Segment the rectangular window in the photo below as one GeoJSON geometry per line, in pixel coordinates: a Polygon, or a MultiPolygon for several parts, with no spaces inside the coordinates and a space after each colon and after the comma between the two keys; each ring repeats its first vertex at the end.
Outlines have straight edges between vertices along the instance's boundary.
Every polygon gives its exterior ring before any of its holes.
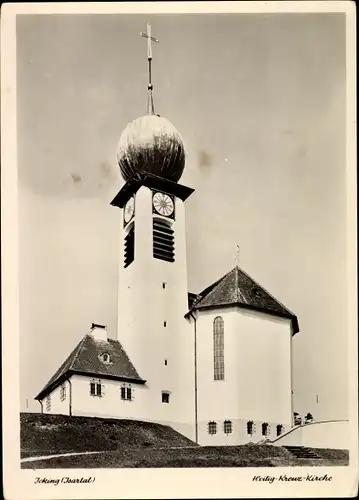
{"type": "Polygon", "coordinates": [[[279,424],[278,424],[276,428],[276,432],[277,436],[280,436],[282,434],[283,430],[283,425],[279,424]]]}
{"type": "Polygon", "coordinates": [[[132,401],[133,395],[132,388],[130,387],[122,386],[120,390],[121,394],[121,399],[125,401],[132,401]]]}
{"type": "Polygon", "coordinates": [[[228,434],[231,433],[232,433],[232,422],[228,420],[224,421],[224,433],[228,434]]]}
{"type": "Polygon", "coordinates": [[[64,383],[62,386],[61,384],[60,391],[60,400],[61,402],[65,400],[66,398],[66,387],[64,383]]]}
{"type": "Polygon", "coordinates": [[[247,434],[252,435],[254,431],[254,425],[253,421],[248,421],[247,424],[247,434]]]}
{"type": "Polygon", "coordinates": [[[47,412],[51,411],[51,395],[48,395],[46,399],[46,411],[49,411],[47,412]]]}
{"type": "Polygon", "coordinates": [[[91,396],[96,396],[100,397],[103,395],[102,392],[102,387],[101,383],[90,382],[90,392],[91,396]]]}
{"type": "Polygon", "coordinates": [[[208,423],[208,433],[211,435],[213,435],[217,433],[217,423],[213,421],[212,421],[208,423]]]}
{"type": "Polygon", "coordinates": [[[165,392],[163,392],[162,395],[162,403],[169,403],[170,398],[170,394],[165,392]]]}
{"type": "Polygon", "coordinates": [[[164,321],[164,327],[168,326],[167,325],[167,321],[164,321]]]}
{"type": "Polygon", "coordinates": [[[268,434],[268,423],[262,423],[262,434],[263,436],[267,436],[268,434]]]}
{"type": "Polygon", "coordinates": [[[164,362],[165,366],[167,366],[168,362],[166,358],[164,362]]]}

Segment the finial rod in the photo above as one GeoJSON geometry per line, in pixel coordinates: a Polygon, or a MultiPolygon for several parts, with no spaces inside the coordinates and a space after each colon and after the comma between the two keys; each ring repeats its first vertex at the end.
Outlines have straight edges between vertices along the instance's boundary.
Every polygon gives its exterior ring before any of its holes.
{"type": "Polygon", "coordinates": [[[156,38],[151,36],[151,25],[147,23],[147,33],[142,32],[140,33],[142,37],[147,38],[147,47],[148,69],[148,79],[149,77],[148,86],[148,114],[155,114],[154,107],[152,91],[153,89],[152,80],[152,41],[157,43],[160,41],[156,38]]]}
{"type": "Polygon", "coordinates": [[[236,246],[236,255],[235,257],[236,267],[239,267],[239,260],[240,248],[238,244],[236,246]]]}

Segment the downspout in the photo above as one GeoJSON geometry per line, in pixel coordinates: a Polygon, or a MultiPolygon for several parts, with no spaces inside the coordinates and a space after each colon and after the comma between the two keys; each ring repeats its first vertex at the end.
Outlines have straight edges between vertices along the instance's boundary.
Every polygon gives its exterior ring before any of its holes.
{"type": "Polygon", "coordinates": [[[196,322],[196,318],[191,311],[191,316],[194,321],[194,358],[195,380],[195,441],[197,445],[198,443],[198,398],[197,377],[197,335],[196,322]]]}
{"type": "Polygon", "coordinates": [[[43,404],[42,400],[38,400],[40,404],[41,408],[41,414],[43,414],[43,404]]]}
{"type": "Polygon", "coordinates": [[[68,379],[69,385],[69,416],[72,416],[72,384],[70,380],[71,379],[68,379]]]}
{"type": "Polygon", "coordinates": [[[294,400],[293,379],[293,345],[292,347],[293,339],[293,325],[291,321],[290,336],[290,376],[291,380],[290,384],[291,394],[291,427],[293,428],[295,424],[294,419],[294,400]]]}

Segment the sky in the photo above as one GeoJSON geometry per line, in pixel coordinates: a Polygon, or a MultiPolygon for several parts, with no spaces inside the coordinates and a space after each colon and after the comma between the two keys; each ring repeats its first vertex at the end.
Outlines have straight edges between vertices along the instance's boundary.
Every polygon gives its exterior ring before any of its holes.
{"type": "Polygon", "coordinates": [[[119,245],[120,210],[109,205],[123,183],[116,161],[116,145],[127,122],[146,113],[147,95],[147,46],[139,31],[145,31],[147,19],[152,25],[152,34],[161,41],[153,46],[153,75],[155,110],[174,124],[185,141],[186,167],[180,182],[196,190],[186,203],[189,292],[199,292],[235,266],[236,245],[240,245],[240,266],[298,316],[301,331],[293,338],[294,410],[303,413],[311,412],[317,419],[347,418],[346,232],[345,151],[345,14],[316,14],[60,15],[29,15],[17,17],[17,100],[19,221],[20,394],[22,411],[41,411],[34,398],[94,322],[107,325],[110,337],[116,338],[118,269],[120,264],[119,245]]]}

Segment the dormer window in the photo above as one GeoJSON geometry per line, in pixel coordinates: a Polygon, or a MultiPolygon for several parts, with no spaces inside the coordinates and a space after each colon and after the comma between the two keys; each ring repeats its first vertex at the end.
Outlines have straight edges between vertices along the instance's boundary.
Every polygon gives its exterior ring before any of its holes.
{"type": "Polygon", "coordinates": [[[110,364],[112,363],[111,358],[111,356],[107,353],[102,353],[99,357],[101,361],[105,364],[110,364]]]}

